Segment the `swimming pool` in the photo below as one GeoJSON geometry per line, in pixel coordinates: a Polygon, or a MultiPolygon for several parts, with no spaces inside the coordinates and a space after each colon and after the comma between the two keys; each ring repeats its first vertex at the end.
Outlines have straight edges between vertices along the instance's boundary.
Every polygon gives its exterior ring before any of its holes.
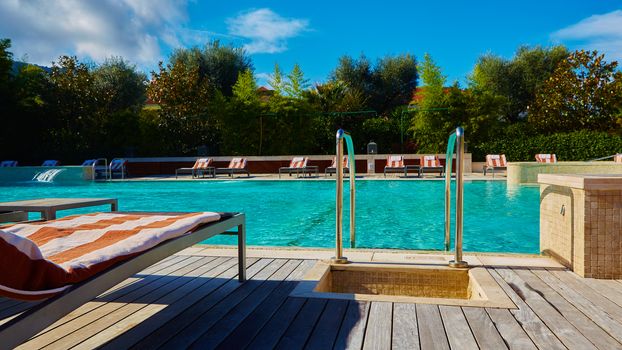
{"type": "MultiPolygon", "coordinates": [[[[155,211],[239,211],[247,214],[248,244],[266,246],[334,247],[335,223],[335,183],[331,181],[216,181],[82,182],[68,184],[25,182],[0,184],[0,201],[50,197],[118,197],[120,210],[155,211]]],[[[357,248],[438,249],[443,249],[444,181],[357,181],[357,248]]],[[[504,181],[474,181],[465,183],[464,208],[464,251],[537,253],[539,245],[539,191],[537,187],[508,187],[504,181]]],[[[348,222],[349,213],[347,201],[344,205],[344,238],[349,245],[348,222]]],[[[235,237],[214,237],[207,242],[215,244],[234,244],[235,237]]],[[[94,211],[93,207],[85,209],[59,212],[59,216],[94,211]]]]}

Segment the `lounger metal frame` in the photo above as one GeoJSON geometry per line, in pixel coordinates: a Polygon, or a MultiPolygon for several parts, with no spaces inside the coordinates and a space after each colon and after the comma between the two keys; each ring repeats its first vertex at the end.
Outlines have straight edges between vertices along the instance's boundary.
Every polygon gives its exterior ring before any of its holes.
{"type": "Polygon", "coordinates": [[[244,282],[246,278],[246,247],[245,214],[237,213],[230,218],[207,224],[196,231],[164,242],[128,260],[103,271],[87,280],[72,287],[60,295],[51,298],[34,307],[0,326],[0,338],[2,340],[1,348],[14,348],[72,311],[128,278],[171,255],[218,234],[232,234],[238,236],[238,277],[240,282],[244,282]],[[229,231],[236,228],[238,231],[229,231]]]}

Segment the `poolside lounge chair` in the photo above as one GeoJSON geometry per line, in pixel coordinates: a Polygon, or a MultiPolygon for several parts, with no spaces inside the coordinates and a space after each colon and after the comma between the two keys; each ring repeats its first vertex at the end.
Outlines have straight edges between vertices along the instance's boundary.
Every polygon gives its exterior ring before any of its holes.
{"type": "Polygon", "coordinates": [[[384,177],[386,177],[387,172],[396,172],[396,173],[400,172],[404,173],[404,176],[406,176],[406,167],[404,164],[404,160],[403,156],[390,155],[387,159],[387,162],[384,168],[384,177]]]}
{"type": "Polygon", "coordinates": [[[50,167],[59,166],[60,164],[61,163],[57,160],[45,160],[42,164],[41,166],[46,167],[50,167]]]}
{"type": "Polygon", "coordinates": [[[615,155],[613,159],[615,163],[622,163],[622,153],[619,153],[615,155]]]}
{"type": "Polygon", "coordinates": [[[506,158],[504,154],[499,155],[497,154],[490,154],[486,156],[486,163],[483,169],[484,176],[486,176],[488,170],[492,171],[493,177],[495,170],[507,170],[507,163],[506,158]]]}
{"type": "Polygon", "coordinates": [[[536,153],[535,158],[538,163],[556,163],[557,161],[556,155],[554,154],[537,154],[536,153]]]}
{"type": "Polygon", "coordinates": [[[13,160],[6,160],[1,162],[0,163],[0,167],[17,167],[18,163],[17,161],[13,160]]]}
{"type": "Polygon", "coordinates": [[[286,172],[290,176],[294,172],[298,177],[302,172],[303,176],[308,173],[310,177],[312,172],[315,172],[316,176],[318,175],[318,166],[308,166],[308,157],[294,157],[290,162],[289,166],[285,167],[279,167],[279,179],[282,173],[286,172]]]}
{"type": "Polygon", "coordinates": [[[93,180],[94,180],[102,175],[103,175],[103,177],[107,179],[109,174],[108,170],[109,170],[105,159],[101,158],[97,159],[87,159],[80,165],[86,167],[90,167],[92,168],[92,172],[93,180]]]}
{"type": "Polygon", "coordinates": [[[247,168],[247,158],[233,158],[230,162],[227,168],[216,168],[216,173],[221,173],[228,174],[231,178],[235,174],[240,174],[245,173],[250,178],[250,174],[247,168]]]}
{"type": "Polygon", "coordinates": [[[123,179],[128,175],[127,168],[128,161],[124,159],[119,158],[115,158],[110,162],[109,169],[110,178],[112,178],[116,172],[121,174],[121,178],[123,179]]]}
{"type": "Polygon", "coordinates": [[[439,176],[443,176],[444,170],[445,169],[441,164],[439,159],[437,155],[424,155],[421,159],[421,173],[432,172],[432,173],[439,172],[439,176]]]}
{"type": "Polygon", "coordinates": [[[83,304],[91,300],[112,287],[159,261],[188,247],[219,234],[235,234],[238,238],[238,276],[240,283],[246,280],[245,216],[241,213],[207,213],[101,213],[82,215],[40,223],[18,224],[0,229],[0,257],[20,262],[11,266],[0,266],[0,295],[29,300],[49,298],[0,326],[1,348],[13,348],[31,337],[83,304]],[[42,229],[58,238],[51,241],[49,235],[40,234],[42,229]],[[93,227],[100,229],[100,235],[93,236],[93,227]],[[101,240],[106,235],[123,239],[101,240]],[[20,274],[14,269],[23,267],[20,274]]]}
{"type": "Polygon", "coordinates": [[[208,158],[200,158],[196,160],[194,165],[190,168],[180,168],[176,169],[175,175],[177,179],[179,173],[186,172],[191,172],[193,178],[198,177],[201,173],[204,178],[205,174],[211,174],[215,178],[215,167],[211,166],[214,159],[208,158]]]}
{"type": "MultiPolygon", "coordinates": [[[[330,166],[325,168],[325,176],[328,175],[332,176],[333,173],[336,173],[337,169],[337,158],[335,157],[334,156],[332,162],[330,166]]],[[[349,157],[347,156],[343,156],[343,169],[344,173],[350,172],[349,171],[349,157]]]]}

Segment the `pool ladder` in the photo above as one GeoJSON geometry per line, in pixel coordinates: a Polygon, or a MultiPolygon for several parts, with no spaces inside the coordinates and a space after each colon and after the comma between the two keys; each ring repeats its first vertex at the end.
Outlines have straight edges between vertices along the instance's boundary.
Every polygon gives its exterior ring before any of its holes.
{"type": "Polygon", "coordinates": [[[345,138],[347,144],[349,161],[350,193],[350,244],[353,249],[355,246],[355,159],[353,149],[353,145],[351,137],[348,133],[339,128],[336,135],[336,247],[335,256],[331,259],[331,263],[340,264],[348,263],[348,259],[343,256],[342,238],[343,234],[343,142],[345,138]]]}
{"type": "Polygon", "coordinates": [[[449,267],[463,268],[468,267],[468,263],[462,260],[463,226],[463,196],[464,148],[464,131],[462,127],[457,127],[456,130],[449,135],[446,155],[445,176],[445,251],[450,250],[451,208],[451,182],[452,164],[455,146],[456,164],[456,217],[455,240],[455,254],[454,259],[449,262],[449,267]]]}

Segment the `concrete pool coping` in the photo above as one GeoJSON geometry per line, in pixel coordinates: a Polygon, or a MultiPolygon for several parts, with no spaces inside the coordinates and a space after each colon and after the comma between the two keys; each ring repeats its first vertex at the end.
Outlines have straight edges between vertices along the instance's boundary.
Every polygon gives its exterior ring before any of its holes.
{"type": "MultiPolygon", "coordinates": [[[[351,261],[364,262],[405,263],[412,264],[445,266],[454,258],[451,252],[416,250],[372,249],[346,249],[343,254],[351,261]]],[[[470,266],[501,267],[511,266],[516,267],[564,268],[565,267],[550,257],[534,254],[508,253],[465,252],[463,258],[470,266]]],[[[334,256],[334,250],[326,248],[278,247],[247,246],[247,257],[260,258],[310,259],[323,260],[329,259],[334,256]]],[[[217,256],[228,257],[235,257],[237,253],[237,248],[233,246],[199,244],[177,253],[181,255],[217,256]]]]}

